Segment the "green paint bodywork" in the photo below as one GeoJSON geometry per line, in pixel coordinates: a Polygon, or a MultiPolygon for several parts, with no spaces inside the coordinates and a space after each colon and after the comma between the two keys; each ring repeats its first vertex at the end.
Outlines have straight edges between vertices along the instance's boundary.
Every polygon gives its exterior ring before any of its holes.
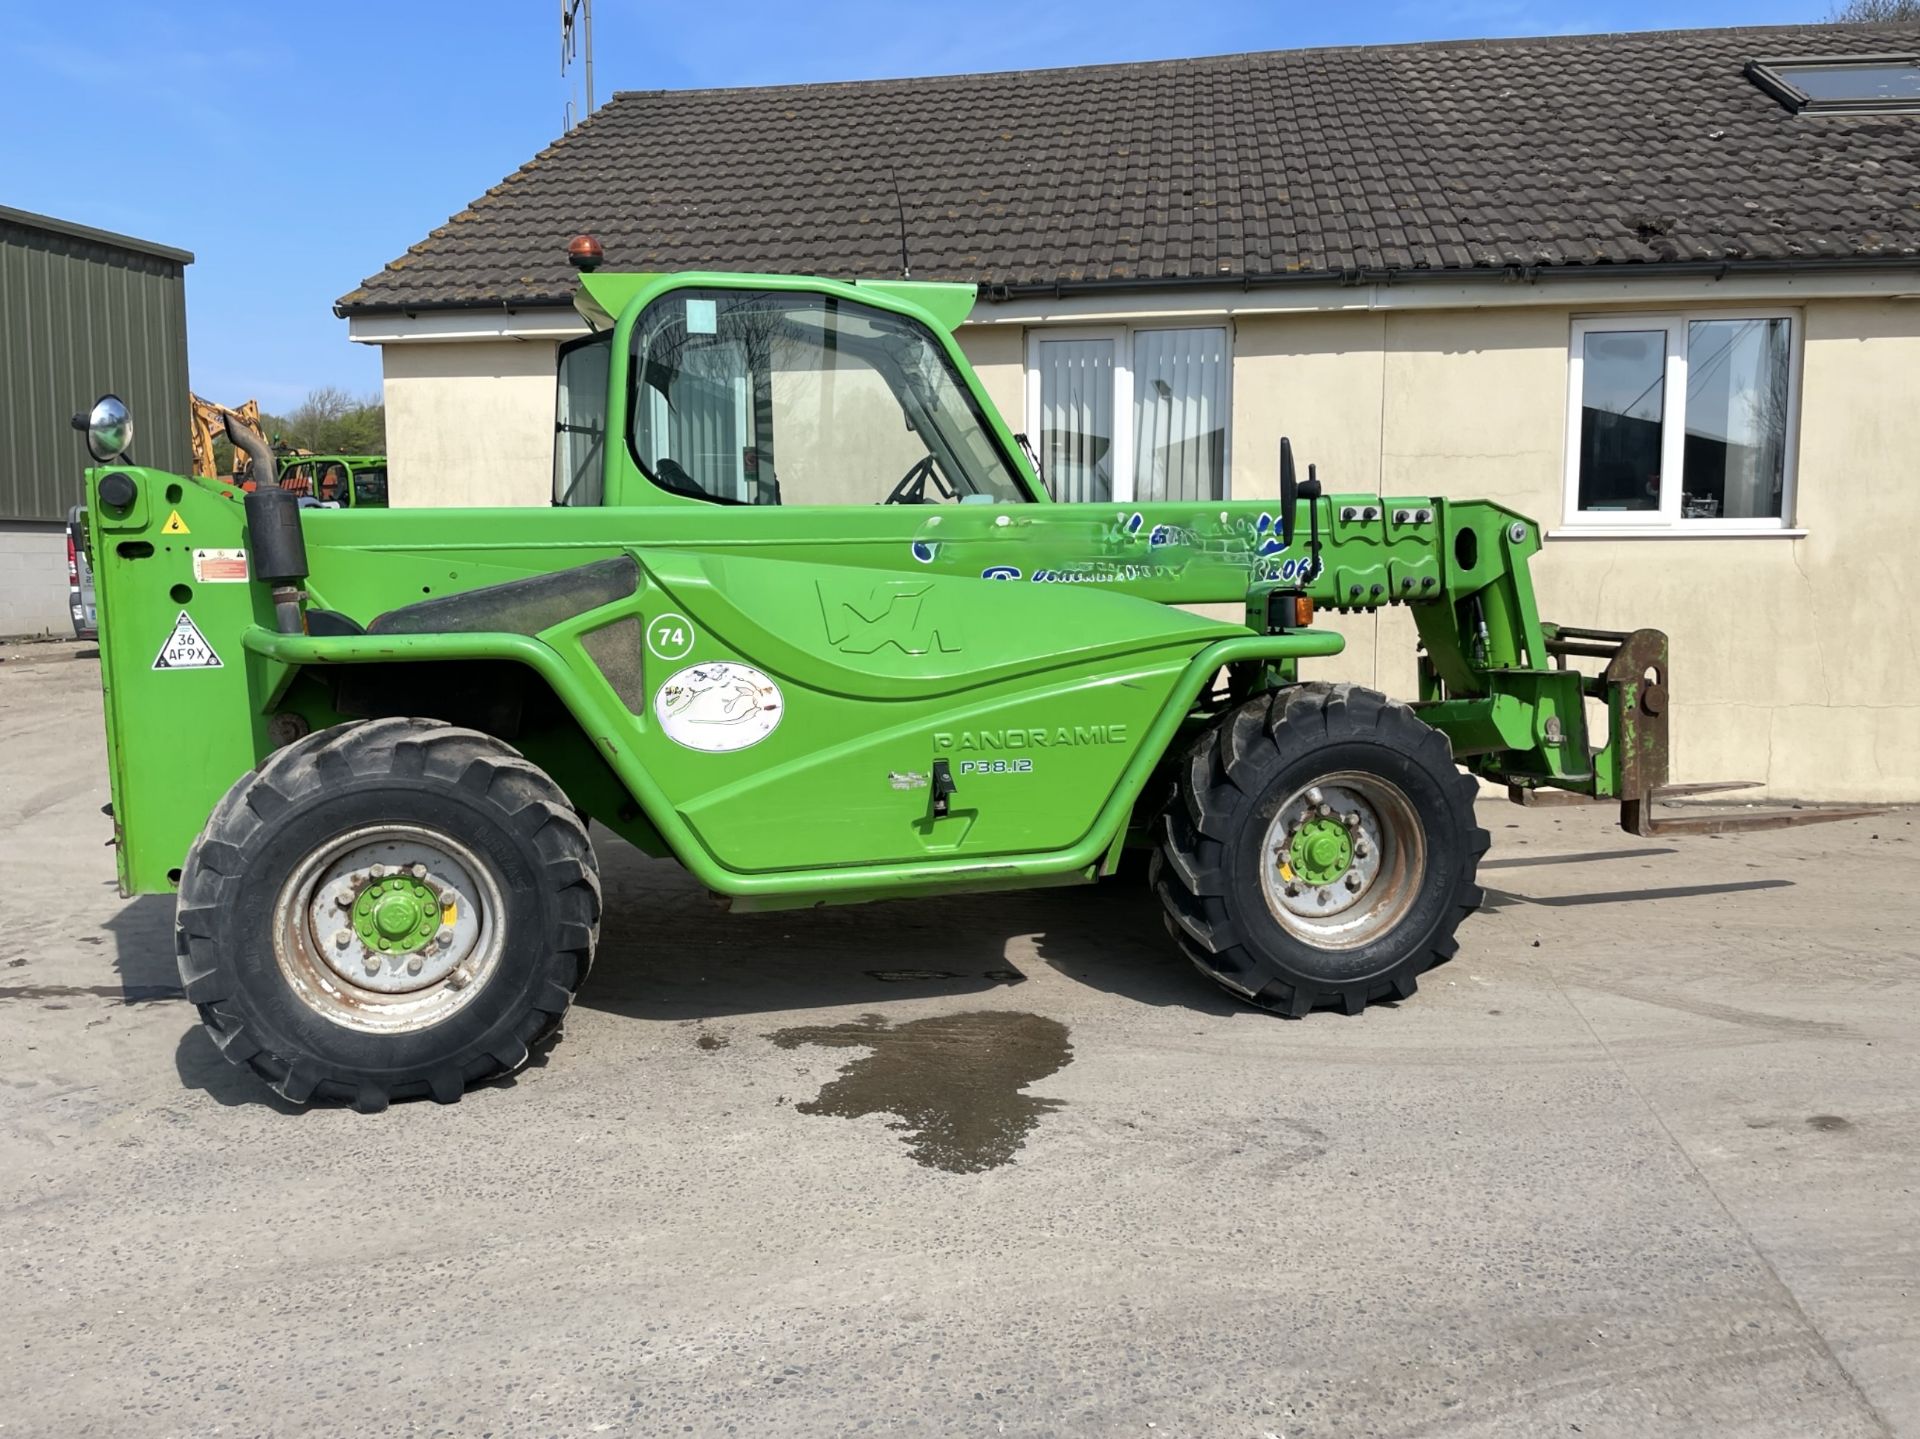
{"type": "Polygon", "coordinates": [[[352,911],[353,929],[369,950],[404,954],[420,948],[437,934],[441,926],[441,907],[438,896],[427,883],[405,874],[380,879],[361,891],[352,911]]]}
{"type": "Polygon", "coordinates": [[[971,287],[757,276],[586,275],[579,304],[593,325],[614,329],[602,508],[304,510],[308,605],[365,623],[405,605],[629,555],[640,567],[636,592],[528,633],[279,634],[264,584],[195,578],[195,552],[248,544],[240,499],[211,482],[121,465],[89,470],[88,490],[121,887],[128,894],[172,889],[187,850],[226,789],[291,734],[369,713],[346,695],[413,695],[410,713],[441,717],[436,695],[527,693],[507,736],[597,821],[655,855],[670,855],[737,906],[766,907],[1086,881],[1111,868],[1142,823],[1135,804],[1189,735],[1225,708],[1343,647],[1330,629],[1267,630],[1267,593],[1305,591],[1324,609],[1411,605],[1424,647],[1421,700],[1470,769],[1607,795],[1613,760],[1588,755],[1578,674],[1550,669],[1526,567],[1540,542],[1532,522],[1490,502],[1358,495],[1317,500],[1323,565],[1307,566],[1308,502],[1301,501],[1293,545],[1281,547],[1275,501],[1053,504],[951,336],[973,300],[971,287]],[[681,286],[807,290],[858,300],[922,322],[946,351],[1030,497],[1018,504],[721,507],[655,488],[624,445],[627,332],[649,300],[681,286]],[[654,713],[661,689],[684,669],[721,660],[752,666],[779,687],[779,718],[763,741],[724,754],[682,747],[654,713]],[[218,668],[154,667],[184,613],[218,655],[218,668]],[[139,494],[123,511],[103,506],[98,482],[115,470],[133,477],[139,494]],[[948,816],[935,818],[929,777],[942,760],[958,784],[948,816]],[[1235,620],[1206,617],[1179,605],[1234,606],[1235,620]],[[176,509],[189,533],[161,532],[176,509]]]}
{"type": "Polygon", "coordinates": [[[1352,861],[1352,841],[1344,822],[1322,816],[1309,821],[1296,831],[1288,855],[1292,870],[1313,886],[1331,884],[1345,873],[1352,861]]]}

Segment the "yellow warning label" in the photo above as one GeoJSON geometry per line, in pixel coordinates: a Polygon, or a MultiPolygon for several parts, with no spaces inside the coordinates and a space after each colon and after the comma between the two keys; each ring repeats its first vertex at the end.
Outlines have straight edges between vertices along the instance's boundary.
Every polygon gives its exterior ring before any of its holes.
{"type": "Polygon", "coordinates": [[[189,529],[184,522],[177,509],[170,512],[168,519],[162,527],[162,533],[172,535],[184,535],[190,533],[189,529]]]}
{"type": "Polygon", "coordinates": [[[457,924],[457,902],[443,906],[441,921],[443,925],[452,926],[457,924]]]}

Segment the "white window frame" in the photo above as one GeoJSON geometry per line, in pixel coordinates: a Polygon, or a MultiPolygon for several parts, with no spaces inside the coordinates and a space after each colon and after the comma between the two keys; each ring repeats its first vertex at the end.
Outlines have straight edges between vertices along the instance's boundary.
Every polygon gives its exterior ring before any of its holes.
{"type": "Polygon", "coordinates": [[[1224,424],[1222,501],[1232,498],[1234,332],[1232,324],[1222,316],[1217,323],[1210,318],[1197,322],[1173,322],[1113,326],[1045,325],[1027,329],[1023,432],[1030,436],[1036,453],[1040,453],[1041,381],[1039,346],[1046,341],[1111,341],[1114,346],[1114,423],[1116,431],[1110,452],[1114,483],[1113,503],[1135,503],[1135,442],[1133,337],[1140,332],[1210,330],[1221,333],[1225,372],[1222,398],[1224,424]]]}
{"type": "Polygon", "coordinates": [[[1788,307],[1645,312],[1616,311],[1574,318],[1569,341],[1564,472],[1564,526],[1549,538],[1708,537],[1801,536],[1806,532],[1795,527],[1804,326],[1802,311],[1788,307]],[[1687,326],[1693,322],[1782,318],[1788,322],[1788,397],[1782,468],[1781,516],[1775,517],[1685,517],[1680,513],[1684,487],[1685,407],[1688,375],[1687,326]],[[1591,333],[1664,331],[1665,337],[1665,386],[1662,415],[1661,496],[1658,509],[1647,511],[1582,511],[1579,504],[1585,338],[1591,333]]]}

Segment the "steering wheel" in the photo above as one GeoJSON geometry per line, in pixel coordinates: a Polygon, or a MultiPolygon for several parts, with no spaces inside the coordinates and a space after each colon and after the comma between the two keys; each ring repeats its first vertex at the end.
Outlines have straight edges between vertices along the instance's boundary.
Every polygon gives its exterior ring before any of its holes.
{"type": "Polygon", "coordinates": [[[929,480],[942,498],[949,501],[955,499],[956,493],[940,473],[932,453],[913,464],[882,503],[887,504],[927,504],[926,491],[929,480]]]}

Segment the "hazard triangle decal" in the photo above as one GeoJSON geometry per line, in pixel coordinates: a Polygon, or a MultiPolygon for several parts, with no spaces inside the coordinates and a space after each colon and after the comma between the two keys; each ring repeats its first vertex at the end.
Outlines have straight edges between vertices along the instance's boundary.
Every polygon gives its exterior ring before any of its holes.
{"type": "Polygon", "coordinates": [[[175,625],[152,666],[154,670],[177,669],[215,669],[223,667],[223,663],[187,613],[181,611],[175,625]]]}

